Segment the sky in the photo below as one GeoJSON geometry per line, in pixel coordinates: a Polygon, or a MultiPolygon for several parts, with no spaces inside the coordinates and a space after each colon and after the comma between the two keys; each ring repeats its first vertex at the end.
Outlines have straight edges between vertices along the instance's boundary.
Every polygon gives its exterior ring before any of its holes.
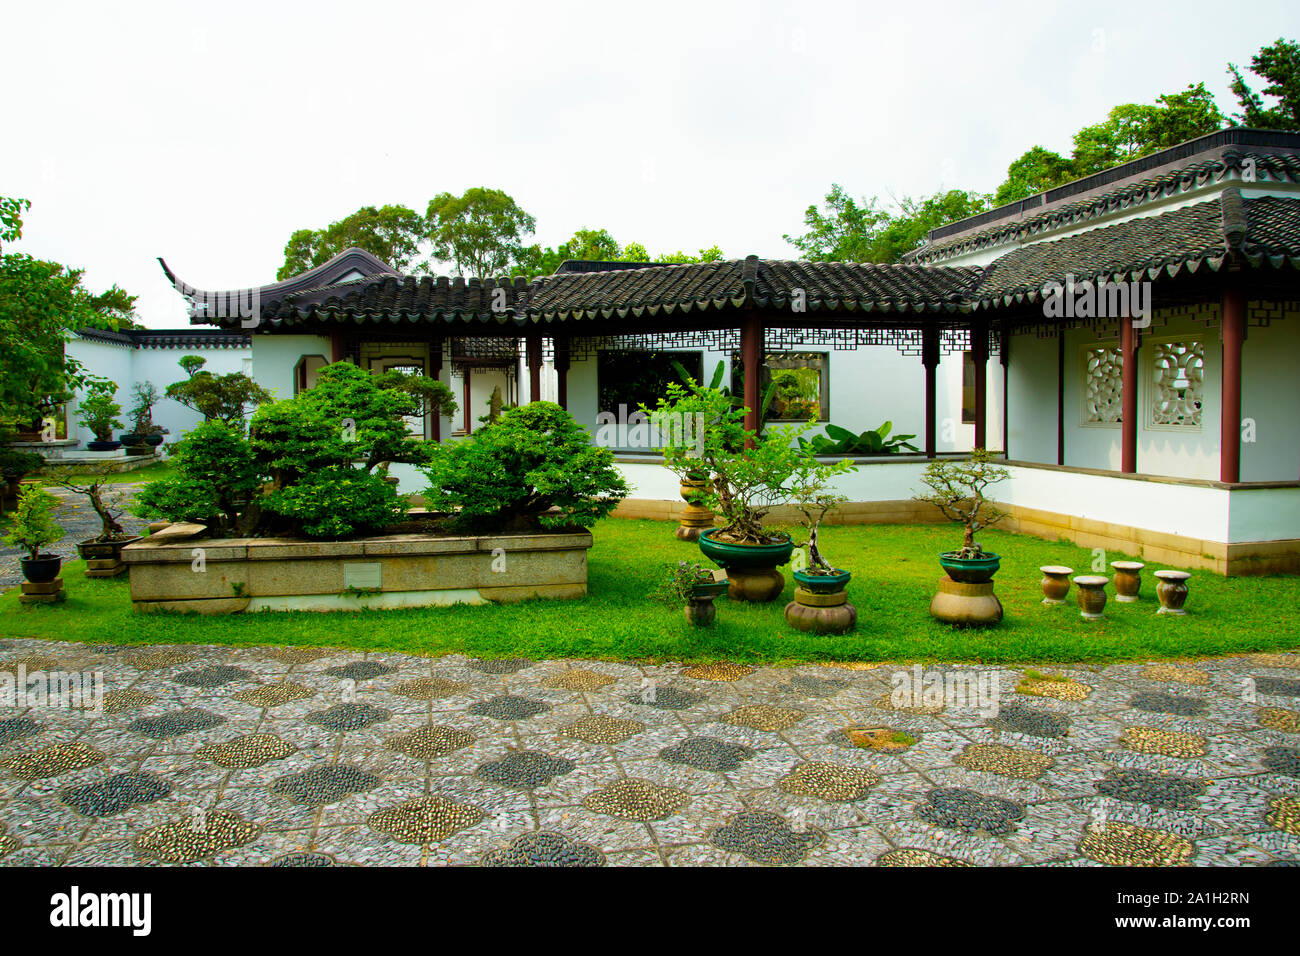
{"type": "Polygon", "coordinates": [[[652,4],[311,2],[135,3],[10,3],[0,8],[4,69],[4,116],[0,134],[0,194],[31,199],[21,242],[5,248],[83,268],[94,292],[115,283],[138,295],[138,319],[149,328],[185,326],[185,304],[162,275],[156,256],[200,289],[250,287],[273,281],[292,231],[326,226],[365,205],[404,204],[422,213],[433,195],[481,186],[503,189],[538,220],[533,242],[556,246],[580,228],[606,228],[622,243],[641,242],[653,254],[720,246],[728,257],[794,258],[783,235],[803,232],[803,212],[837,182],[854,196],[920,196],[948,187],[993,192],[1011,161],[1036,143],[1068,154],[1076,129],[1102,120],[1110,108],[1205,82],[1226,114],[1236,110],[1225,70],[1229,61],[1244,67],[1263,45],[1300,34],[1300,6],[1264,0],[1227,15],[1220,3],[1001,3],[659,2],[652,4]]]}

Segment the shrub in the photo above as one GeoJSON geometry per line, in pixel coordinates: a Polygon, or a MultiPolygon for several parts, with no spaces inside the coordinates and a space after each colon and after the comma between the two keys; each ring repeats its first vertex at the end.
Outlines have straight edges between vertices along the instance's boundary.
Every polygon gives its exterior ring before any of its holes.
{"type": "Polygon", "coordinates": [[[187,379],[167,386],[165,396],[204,415],[205,421],[219,421],[232,425],[242,425],[251,409],[272,400],[272,394],[243,373],[231,373],[219,376],[202,369],[205,360],[197,356],[184,356],[179,363],[188,375],[187,379]]]}
{"type": "Polygon", "coordinates": [[[424,471],[432,486],[424,493],[430,508],[459,512],[459,524],[473,529],[522,531],[578,525],[588,527],[611,512],[629,491],[615,464],[611,451],[593,446],[589,434],[565,410],[551,402],[537,402],[503,412],[497,423],[482,428],[464,441],[435,448],[431,463],[424,471]]]}
{"type": "Polygon", "coordinates": [[[916,495],[914,499],[934,504],[949,520],[963,524],[964,532],[963,546],[956,554],[961,559],[974,559],[981,556],[982,548],[973,538],[977,532],[1003,519],[1006,515],[988,503],[984,496],[987,486],[1008,479],[1009,471],[993,464],[993,459],[985,448],[975,448],[967,461],[933,460],[928,465],[920,481],[932,490],[930,494],[916,495]]]}
{"type": "Polygon", "coordinates": [[[9,534],[2,539],[7,546],[24,548],[29,559],[36,559],[42,547],[56,542],[64,537],[65,531],[53,521],[52,512],[59,500],[35,484],[24,486],[19,495],[9,534]]]}
{"type": "Polygon", "coordinates": [[[78,406],[78,422],[92,431],[97,441],[104,442],[112,441],[113,428],[123,428],[123,423],[115,417],[122,412],[121,405],[114,401],[117,387],[115,383],[105,380],[97,380],[90,385],[86,396],[78,406]]]}
{"type": "Polygon", "coordinates": [[[307,536],[315,538],[343,538],[377,532],[399,520],[406,510],[394,487],[380,476],[349,465],[340,465],[315,471],[302,477],[289,486],[270,492],[260,502],[263,513],[283,519],[307,536]]]}
{"type": "Polygon", "coordinates": [[[238,426],[219,421],[208,421],[197,426],[176,444],[172,457],[174,471],[171,475],[144,485],[135,497],[134,513],[142,517],[216,524],[231,528],[236,526],[240,508],[262,483],[265,474],[254,456],[252,447],[238,426]]]}

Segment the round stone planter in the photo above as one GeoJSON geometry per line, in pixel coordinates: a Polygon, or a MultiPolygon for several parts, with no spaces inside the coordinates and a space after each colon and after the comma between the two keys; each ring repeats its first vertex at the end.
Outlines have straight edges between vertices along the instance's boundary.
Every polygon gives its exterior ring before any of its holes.
{"type": "Polygon", "coordinates": [[[161,434],[150,434],[143,437],[145,444],[155,449],[163,444],[164,440],[164,436],[161,434]]]}
{"type": "Polygon", "coordinates": [[[1003,607],[994,592],[993,581],[973,582],[962,582],[946,577],[939,580],[938,591],[930,604],[930,613],[936,619],[959,627],[990,626],[999,623],[1003,617],[1003,607]]]}
{"type": "Polygon", "coordinates": [[[1046,605],[1058,606],[1066,604],[1066,599],[1070,586],[1069,576],[1074,573],[1072,568],[1061,566],[1044,566],[1039,569],[1044,575],[1040,582],[1044,597],[1042,603],[1046,605]]]}
{"type": "Polygon", "coordinates": [[[788,563],[793,549],[793,543],[788,534],[778,533],[772,537],[779,539],[772,543],[757,545],[736,544],[714,540],[715,529],[706,529],[699,535],[698,544],[703,553],[726,571],[730,587],[727,595],[732,599],[760,603],[769,602],[778,598],[785,586],[785,578],[776,568],[788,563]]]}
{"type": "Polygon", "coordinates": [[[838,574],[818,575],[799,570],[792,573],[799,586],[795,589],[794,600],[786,606],[784,614],[787,623],[801,631],[823,634],[838,634],[847,632],[856,626],[857,614],[856,608],[848,602],[845,588],[851,577],[851,572],[837,570],[838,574]]]}
{"type": "Polygon", "coordinates": [[[1113,561],[1110,566],[1114,569],[1113,583],[1115,587],[1117,603],[1137,603],[1140,599],[1139,594],[1141,582],[1140,573],[1145,566],[1143,562],[1129,561],[1113,561]]]}
{"type": "Polygon", "coordinates": [[[1188,594],[1188,588],[1186,582],[1191,576],[1188,572],[1173,570],[1160,570],[1153,573],[1158,580],[1156,591],[1161,605],[1157,612],[1159,614],[1168,614],[1181,616],[1186,614],[1184,607],[1188,594]]]}
{"type": "Polygon", "coordinates": [[[1086,620],[1102,620],[1107,597],[1104,587],[1110,582],[1105,576],[1095,575],[1083,575],[1072,578],[1077,587],[1077,600],[1081,616],[1086,620]]]}
{"type": "Polygon", "coordinates": [[[957,556],[959,552],[945,552],[940,555],[940,563],[952,581],[967,583],[990,583],[1000,566],[1000,556],[996,554],[986,554],[982,557],[973,559],[964,559],[957,556]]]}
{"type": "Polygon", "coordinates": [[[680,495],[687,503],[679,518],[679,525],[674,533],[679,540],[697,541],[703,531],[714,526],[714,513],[698,503],[700,496],[710,490],[711,482],[706,478],[683,480],[680,485],[680,495]]]}

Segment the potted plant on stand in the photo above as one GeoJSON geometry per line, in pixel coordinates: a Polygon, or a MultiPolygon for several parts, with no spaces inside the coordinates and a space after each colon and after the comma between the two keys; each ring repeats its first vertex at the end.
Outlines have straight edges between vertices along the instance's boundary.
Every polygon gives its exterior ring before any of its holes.
{"type": "Polygon", "coordinates": [[[120,404],[115,402],[116,384],[106,380],[99,380],[91,383],[87,394],[78,407],[78,422],[93,432],[95,439],[87,444],[90,454],[102,457],[120,457],[121,441],[113,440],[113,429],[122,428],[124,424],[116,418],[122,411],[120,404]]]}
{"type": "Polygon", "coordinates": [[[716,579],[713,572],[697,563],[679,561],[664,568],[657,587],[652,593],[653,598],[668,604],[684,606],[684,614],[688,622],[696,626],[705,626],[711,624],[717,615],[713,600],[727,591],[730,582],[716,579]]]}
{"type": "Polygon", "coordinates": [[[976,448],[965,461],[935,460],[929,463],[920,481],[930,489],[930,494],[918,494],[914,499],[932,504],[949,520],[961,523],[965,531],[961,549],[940,553],[940,563],[948,576],[940,581],[940,591],[931,602],[931,614],[937,618],[955,624],[994,624],[1001,620],[1003,612],[1000,602],[993,593],[993,577],[1000,566],[1000,556],[983,550],[974,538],[977,533],[1003,519],[1006,515],[989,504],[984,495],[988,487],[1009,477],[1006,469],[996,466],[986,449],[976,448]]]}
{"type": "Polygon", "coordinates": [[[53,521],[52,512],[59,500],[36,484],[28,484],[21,490],[13,518],[10,533],[3,538],[4,543],[12,547],[20,547],[28,553],[20,562],[22,572],[28,583],[24,584],[21,599],[24,603],[62,601],[62,581],[59,575],[62,559],[58,554],[41,552],[41,549],[60,540],[66,532],[53,521]]]}
{"type": "MultiPolygon", "coordinates": [[[[127,442],[128,446],[132,444],[145,449],[140,453],[149,454],[151,450],[156,450],[163,442],[164,428],[152,422],[152,410],[162,396],[151,382],[142,382],[134,384],[133,391],[134,403],[128,413],[132,419],[132,432],[138,441],[134,443],[127,442]]],[[[128,436],[123,435],[124,443],[128,436]]],[[[128,454],[132,450],[128,447],[128,454]]]]}
{"type": "Polygon", "coordinates": [[[847,500],[846,496],[828,492],[826,475],[818,469],[805,466],[797,470],[792,490],[793,502],[802,515],[808,538],[797,554],[802,560],[794,560],[793,576],[798,585],[792,602],[785,609],[786,622],[800,630],[821,633],[844,633],[856,625],[857,609],[847,601],[847,585],[851,578],[851,572],[832,566],[823,556],[818,541],[820,525],[830,511],[847,500]]]}
{"type": "Polygon", "coordinates": [[[101,464],[92,467],[89,474],[76,475],[67,467],[54,469],[50,475],[50,482],[75,493],[85,496],[101,522],[101,530],[98,535],[77,543],[77,550],[80,557],[87,562],[87,577],[96,578],[116,577],[127,569],[121,558],[122,548],[143,538],[125,531],[119,520],[126,510],[124,493],[104,481],[113,466],[101,464]]]}

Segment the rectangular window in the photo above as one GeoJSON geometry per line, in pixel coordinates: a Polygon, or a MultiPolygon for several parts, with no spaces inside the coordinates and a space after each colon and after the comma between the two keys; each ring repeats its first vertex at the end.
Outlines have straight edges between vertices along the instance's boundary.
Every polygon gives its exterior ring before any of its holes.
{"type": "Polygon", "coordinates": [[[962,380],[962,424],[976,424],[976,369],[972,351],[966,349],[963,353],[962,380]]]}
{"type": "Polygon", "coordinates": [[[625,406],[625,414],[629,416],[643,404],[652,409],[665,394],[668,383],[682,383],[677,365],[697,382],[701,382],[703,367],[703,353],[699,351],[601,350],[597,355],[598,413],[605,412],[620,416],[620,406],[625,406]]]}
{"type": "MultiPolygon", "coordinates": [[[[769,421],[829,421],[829,354],[821,352],[772,352],[765,353],[760,384],[760,395],[770,395],[765,417],[769,421]]],[[[734,395],[743,395],[743,365],[739,353],[734,353],[732,359],[732,390],[734,395]]]]}

